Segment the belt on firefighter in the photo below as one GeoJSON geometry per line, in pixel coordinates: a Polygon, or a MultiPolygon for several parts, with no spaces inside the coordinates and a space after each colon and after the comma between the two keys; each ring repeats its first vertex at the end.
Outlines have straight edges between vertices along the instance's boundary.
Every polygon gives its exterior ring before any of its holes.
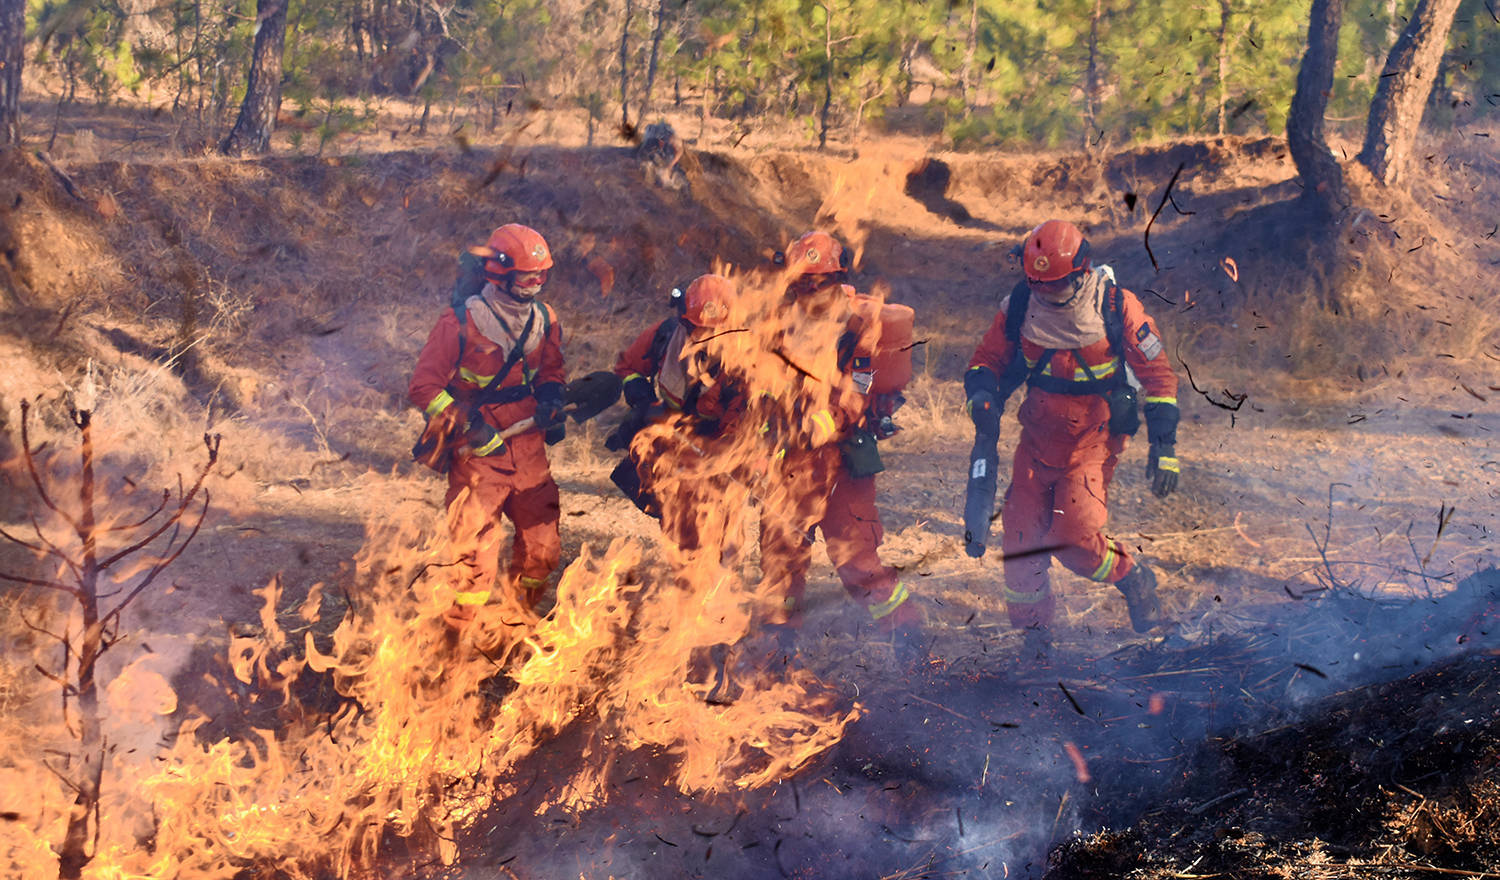
{"type": "Polygon", "coordinates": [[[1081,396],[1090,395],[1102,395],[1121,382],[1111,374],[1109,378],[1077,381],[1046,375],[1038,375],[1027,381],[1030,386],[1052,393],[1081,396]]]}

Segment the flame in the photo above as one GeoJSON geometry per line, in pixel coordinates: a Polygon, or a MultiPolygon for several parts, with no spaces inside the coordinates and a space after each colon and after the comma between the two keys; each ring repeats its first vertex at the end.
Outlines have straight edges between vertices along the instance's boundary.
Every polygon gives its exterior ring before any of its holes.
{"type": "MultiPolygon", "coordinates": [[[[367,541],[335,591],[317,584],[292,608],[277,578],[256,591],[262,606],[258,624],[231,628],[222,683],[243,717],[193,717],[149,760],[113,760],[108,769],[102,834],[86,876],[226,878],[266,865],[291,878],[362,876],[379,864],[385,840],[406,837],[409,851],[457,861],[463,832],[501,802],[542,785],[526,802],[536,811],[592,809],[609,802],[611,774],[631,752],[645,752],[669,768],[664,783],[686,793],[715,795],[775,785],[833,747],[864,709],[840,700],[807,668],[771,663],[769,640],[759,629],[781,606],[783,585],[756,574],[750,551],[756,518],[804,534],[823,517],[830,473],[815,464],[838,454],[817,415],[826,409],[859,406],[861,394],[838,363],[837,347],[855,305],[838,287],[809,302],[788,302],[782,273],[745,274],[717,265],[741,290],[720,333],[693,342],[742,390],[745,411],[718,436],[699,436],[680,414],[648,427],[633,443],[654,464],[652,488],[666,502],[669,537],[690,526],[697,544],[616,540],[599,553],[586,547],[558,578],[556,605],[541,618],[503,590],[458,632],[443,620],[475,554],[499,551],[498,529],[481,530],[483,512],[460,499],[439,523],[394,504],[367,525],[367,541]],[[716,649],[730,652],[737,694],[728,705],[707,703],[702,658],[716,649]]],[[[4,857],[26,877],[47,874],[70,799],[34,762],[8,770],[19,790],[38,785],[49,793],[30,821],[5,827],[4,857]]],[[[159,670],[129,665],[109,689],[153,725],[176,705],[159,670]]]]}

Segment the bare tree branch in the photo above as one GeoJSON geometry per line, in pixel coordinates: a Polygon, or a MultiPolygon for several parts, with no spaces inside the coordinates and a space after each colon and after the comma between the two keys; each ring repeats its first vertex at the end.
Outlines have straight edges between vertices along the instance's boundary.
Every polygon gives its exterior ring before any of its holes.
{"type": "Polygon", "coordinates": [[[44,505],[56,513],[76,530],[78,526],[77,521],[55,504],[47,493],[35,466],[34,452],[31,446],[29,438],[29,416],[30,406],[29,402],[22,400],[21,405],[21,412],[20,428],[22,443],[23,455],[37,495],[44,505]]]}

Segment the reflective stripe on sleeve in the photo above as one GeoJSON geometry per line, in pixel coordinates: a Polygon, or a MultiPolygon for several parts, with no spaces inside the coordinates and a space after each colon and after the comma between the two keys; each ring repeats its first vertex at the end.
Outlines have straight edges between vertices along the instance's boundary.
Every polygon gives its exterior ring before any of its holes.
{"type": "Polygon", "coordinates": [[[435,415],[454,403],[454,399],[445,389],[430,401],[425,410],[426,415],[430,417],[435,415]]]}
{"type": "Polygon", "coordinates": [[[473,590],[471,591],[459,591],[455,593],[454,600],[454,605],[483,605],[487,603],[491,594],[491,590],[473,590]]]}
{"type": "Polygon", "coordinates": [[[488,456],[501,449],[504,445],[504,440],[497,431],[490,440],[483,445],[473,450],[476,455],[481,456],[488,456]]]}
{"type": "Polygon", "coordinates": [[[831,414],[826,409],[820,411],[813,415],[812,419],[814,426],[813,434],[815,441],[831,438],[836,432],[836,425],[831,414]]]}
{"type": "Polygon", "coordinates": [[[1148,396],[1143,399],[1144,404],[1167,404],[1177,406],[1177,399],[1175,396],[1169,397],[1156,397],[1148,396]]]}

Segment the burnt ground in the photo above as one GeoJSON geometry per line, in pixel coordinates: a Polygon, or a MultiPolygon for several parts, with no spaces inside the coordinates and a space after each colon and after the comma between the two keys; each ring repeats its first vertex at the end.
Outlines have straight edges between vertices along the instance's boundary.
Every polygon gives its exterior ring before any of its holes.
{"type": "MultiPolygon", "coordinates": [[[[922,359],[880,480],[889,559],[913,581],[929,618],[933,666],[920,678],[897,674],[888,648],[868,640],[819,549],[801,661],[863,715],[837,747],[776,786],[708,799],[675,792],[664,755],[625,753],[611,769],[606,804],[580,813],[555,809],[548,777],[586,753],[590,719],[579,718],[524,767],[537,782],[470,827],[451,868],[393,838],[373,877],[1421,877],[1496,869],[1494,581],[1472,577],[1494,563],[1496,324],[1484,311],[1497,161],[1469,145],[1439,145],[1434,171],[1350,224],[1353,237],[1404,244],[1383,283],[1338,292],[1298,289],[1264,227],[1297,190],[1283,145],[1273,140],[1164,143],[1107,157],[930,155],[923,145],[875,141],[846,156],[697,145],[684,192],[652,187],[624,148],[508,140],[496,144],[402,143],[403,150],[242,162],[164,156],[100,162],[58,153],[77,197],[37,161],[8,159],[0,215],[6,239],[5,419],[23,395],[54,407],[45,437],[65,443],[54,408],[86,357],[106,371],[121,470],[167,485],[206,427],[225,435],[213,514],[168,591],[146,598],[131,621],[153,645],[184,644],[172,673],[185,699],[226,733],[275,720],[276,708],[222,687],[229,629],[259,620],[257,589],[278,573],[291,603],[317,582],[337,582],[365,541],[372,515],[399,506],[436,516],[441,487],[406,459],[419,420],[403,403],[408,368],[447,289],[457,248],[497,222],[518,217],[543,229],[562,258],[547,293],[566,325],[572,371],[603,368],[639,327],[665,313],[661,293],[721,258],[744,267],[812,224],[841,222],[868,235],[857,280],[918,308],[922,359]],[[1128,631],[1118,597],[1054,570],[1063,598],[1058,650],[1046,661],[1022,655],[998,595],[998,564],[962,555],[960,513],[967,448],[957,377],[1011,277],[1003,251],[1033,224],[1055,213],[1075,217],[1165,326],[1183,373],[1183,489],[1167,503],[1146,492],[1138,443],[1122,465],[1112,495],[1112,529],[1155,561],[1177,629],[1142,638],[1128,631]],[[1170,204],[1163,186],[1182,167],[1170,204]]],[[[607,417],[553,449],[563,491],[565,559],[624,534],[650,542],[655,529],[608,485],[607,417]]],[[[299,695],[314,707],[338,700],[316,683],[299,695]]],[[[21,491],[0,512],[22,523],[21,491]]]]}

